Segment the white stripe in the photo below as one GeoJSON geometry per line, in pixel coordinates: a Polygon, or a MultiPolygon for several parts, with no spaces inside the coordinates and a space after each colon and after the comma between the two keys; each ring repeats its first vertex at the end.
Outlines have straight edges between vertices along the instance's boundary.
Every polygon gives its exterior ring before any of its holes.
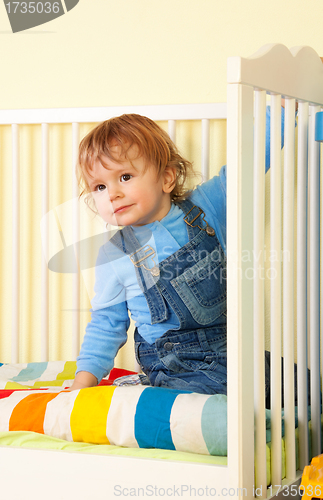
{"type": "Polygon", "coordinates": [[[125,387],[118,387],[116,388],[112,397],[111,404],[108,414],[107,421],[107,427],[106,434],[110,444],[135,448],[139,447],[135,437],[135,431],[134,420],[137,404],[140,397],[146,386],[133,386],[129,387],[125,387]],[[119,425],[121,421],[123,425],[119,425]]]}
{"type": "Polygon", "coordinates": [[[27,367],[27,363],[19,364],[6,364],[1,366],[0,369],[0,389],[5,387],[6,383],[12,379],[13,378],[18,376],[21,371],[27,367]],[[4,384],[3,387],[2,387],[2,383],[4,384]]]}
{"type": "Polygon", "coordinates": [[[197,394],[192,393],[188,399],[186,394],[179,394],[174,401],[170,417],[170,428],[173,442],[176,450],[180,451],[197,453],[209,455],[202,433],[202,412],[209,395],[197,394]]]}
{"type": "Polygon", "coordinates": [[[73,441],[70,423],[70,418],[74,405],[75,400],[79,393],[80,392],[76,390],[69,393],[67,392],[63,392],[47,404],[43,426],[45,434],[54,437],[69,441],[73,441]]]}
{"type": "Polygon", "coordinates": [[[54,362],[49,362],[47,367],[44,371],[42,375],[36,380],[40,381],[55,381],[58,374],[62,372],[63,372],[65,365],[65,361],[56,361],[54,362]]]}

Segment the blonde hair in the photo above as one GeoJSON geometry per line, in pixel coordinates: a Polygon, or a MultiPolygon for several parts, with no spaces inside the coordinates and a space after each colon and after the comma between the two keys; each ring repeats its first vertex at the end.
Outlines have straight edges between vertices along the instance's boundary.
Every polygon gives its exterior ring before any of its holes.
{"type": "Polygon", "coordinates": [[[121,162],[119,154],[117,158],[112,154],[111,146],[119,146],[124,160],[129,160],[127,153],[130,148],[135,145],[138,149],[138,157],[143,157],[156,167],[157,176],[161,176],[167,167],[175,167],[176,175],[173,188],[170,194],[173,201],[178,201],[185,198],[190,190],[185,185],[188,179],[195,175],[192,163],[182,157],[167,133],[152,120],[146,117],[136,114],[124,114],[124,115],[102,122],[84,137],[80,144],[77,168],[78,180],[82,190],[81,195],[89,193],[90,190],[87,179],[95,161],[99,160],[104,167],[104,156],[116,162],[121,162]]]}

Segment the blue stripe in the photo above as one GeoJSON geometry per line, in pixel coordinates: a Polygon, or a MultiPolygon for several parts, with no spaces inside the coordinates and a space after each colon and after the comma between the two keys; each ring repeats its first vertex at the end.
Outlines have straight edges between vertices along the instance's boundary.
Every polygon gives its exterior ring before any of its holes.
{"type": "Polygon", "coordinates": [[[140,448],[155,448],[176,450],[172,439],[170,427],[170,416],[173,404],[178,394],[180,394],[187,391],[179,391],[171,389],[154,387],[147,387],[141,394],[137,404],[135,416],[135,438],[140,448]]]}
{"type": "Polygon", "coordinates": [[[3,366],[3,363],[0,363],[0,367],[3,366]]]}
{"type": "Polygon", "coordinates": [[[209,453],[210,455],[223,456],[227,456],[227,396],[222,394],[216,394],[209,397],[206,401],[203,407],[201,419],[201,424],[202,434],[209,453]]]}
{"type": "Polygon", "coordinates": [[[28,363],[27,367],[21,370],[18,375],[12,378],[11,381],[20,382],[24,382],[38,379],[44,372],[48,366],[48,362],[36,362],[34,363],[28,363]]]}

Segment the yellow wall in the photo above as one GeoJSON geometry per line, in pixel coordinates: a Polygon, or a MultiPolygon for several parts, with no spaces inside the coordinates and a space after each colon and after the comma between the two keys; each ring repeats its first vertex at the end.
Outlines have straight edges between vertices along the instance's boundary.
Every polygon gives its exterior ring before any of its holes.
{"type": "MultiPolygon", "coordinates": [[[[1,83],[0,108],[69,107],[226,101],[226,58],[232,55],[250,56],[264,44],[278,42],[291,47],[297,45],[311,45],[319,54],[323,54],[322,17],[322,0],[311,0],[311,8],[305,7],[304,0],[273,0],[269,3],[262,0],[80,0],[78,5],[67,14],[49,23],[24,32],[12,34],[3,3],[0,2],[1,83]]],[[[67,285],[71,277],[60,278],[51,274],[55,293],[51,295],[50,348],[50,359],[70,358],[71,307],[67,285]],[[57,330],[63,335],[56,341],[57,330]]],[[[40,253],[24,257],[31,272],[22,276],[21,293],[33,284],[32,306],[24,304],[21,314],[21,323],[26,332],[20,348],[21,361],[39,360],[41,346],[31,348],[31,344],[39,335],[40,319],[37,314],[40,297],[39,271],[40,253]]],[[[11,201],[10,172],[6,169],[8,152],[2,152],[5,156],[0,161],[0,182],[2,195],[0,201],[0,242],[5,249],[0,264],[0,290],[5,311],[9,311],[11,293],[8,289],[11,255],[7,242],[11,237],[10,217],[6,217],[11,201]]],[[[27,164],[22,177],[22,203],[26,202],[30,210],[40,211],[39,177],[30,174],[32,167],[27,164]],[[27,196],[33,189],[32,204],[27,196]]],[[[28,217],[21,236],[25,248],[32,239],[39,241],[39,216],[28,217]]],[[[70,182],[62,180],[62,187],[53,191],[50,208],[65,201],[70,197],[64,194],[70,182]]],[[[225,161],[225,128],[215,142],[222,144],[213,165],[216,171],[225,161]]],[[[8,335],[0,335],[0,361],[10,361],[10,347],[8,335]]],[[[10,332],[11,314],[1,314],[1,332],[10,332]]],[[[89,317],[88,311],[89,303],[84,293],[82,325],[83,330],[89,317]]],[[[5,128],[0,135],[0,144],[9,132],[5,128]]],[[[28,143],[28,131],[23,136],[28,143]]],[[[191,159],[198,157],[193,150],[191,159]]]]}
{"type": "Polygon", "coordinates": [[[67,14],[51,22],[24,32],[12,34],[2,1],[0,7],[1,87],[0,108],[85,106],[226,101],[226,60],[228,56],[238,55],[249,56],[266,43],[279,42],[291,47],[297,45],[309,45],[323,55],[322,16],[322,0],[312,0],[307,6],[304,0],[273,0],[269,2],[255,0],[80,0],[78,5],[67,14]]]}

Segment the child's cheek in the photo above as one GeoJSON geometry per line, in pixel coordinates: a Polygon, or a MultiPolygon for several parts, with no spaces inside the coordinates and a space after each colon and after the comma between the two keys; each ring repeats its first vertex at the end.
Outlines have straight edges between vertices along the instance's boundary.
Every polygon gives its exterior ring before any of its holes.
{"type": "Polygon", "coordinates": [[[115,224],[115,217],[108,193],[104,191],[104,193],[95,194],[94,198],[96,207],[97,209],[99,214],[104,221],[110,224],[115,224]]]}

